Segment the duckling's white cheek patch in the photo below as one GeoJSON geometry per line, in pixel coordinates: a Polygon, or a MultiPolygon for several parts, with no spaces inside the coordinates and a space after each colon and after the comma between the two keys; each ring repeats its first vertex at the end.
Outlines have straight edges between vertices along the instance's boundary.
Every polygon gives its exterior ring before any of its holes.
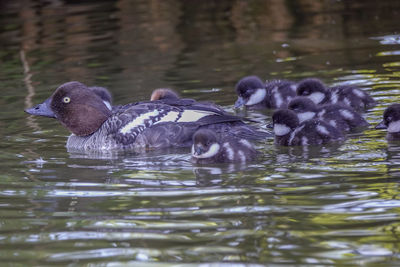
{"type": "Polygon", "coordinates": [[[315,112],[307,111],[309,112],[305,112],[299,113],[297,114],[300,122],[314,118],[315,114],[315,112]]]}
{"type": "Polygon", "coordinates": [[[317,104],[321,103],[325,96],[325,94],[321,92],[315,92],[311,94],[307,97],[309,98],[316,104],[317,104]]]}
{"type": "Polygon", "coordinates": [[[120,131],[122,134],[126,134],[131,132],[132,129],[139,127],[146,127],[145,121],[151,122],[152,121],[150,120],[160,114],[158,110],[154,110],[151,112],[145,113],[140,115],[120,129],[120,131]]]}
{"type": "Polygon", "coordinates": [[[203,153],[204,154],[199,155],[195,153],[194,144],[192,147],[192,156],[196,158],[210,158],[214,156],[218,153],[220,149],[220,145],[217,143],[215,143],[211,145],[207,152],[203,153]]]}
{"type": "Polygon", "coordinates": [[[274,134],[278,136],[282,136],[288,134],[291,130],[287,125],[281,124],[274,124],[274,134]]]}
{"type": "Polygon", "coordinates": [[[266,94],[266,90],[262,88],[260,88],[256,90],[254,94],[251,95],[249,99],[246,103],[245,105],[248,106],[254,105],[259,103],[265,98],[266,94]]]}
{"type": "Polygon", "coordinates": [[[400,121],[397,121],[389,123],[389,125],[387,129],[388,132],[392,133],[396,133],[400,132],[400,121]]]}

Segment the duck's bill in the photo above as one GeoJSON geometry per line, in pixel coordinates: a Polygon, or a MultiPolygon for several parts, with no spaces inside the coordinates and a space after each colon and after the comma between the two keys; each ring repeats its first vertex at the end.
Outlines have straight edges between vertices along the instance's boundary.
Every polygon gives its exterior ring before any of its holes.
{"type": "Polygon", "coordinates": [[[239,108],[245,105],[245,102],[243,98],[242,97],[238,97],[238,98],[234,105],[235,108],[239,108]]]}
{"type": "Polygon", "coordinates": [[[50,103],[51,99],[50,98],[48,99],[42,103],[35,106],[31,108],[26,109],[25,112],[32,115],[42,116],[51,118],[55,118],[55,114],[54,113],[50,108],[50,103]]]}
{"type": "Polygon", "coordinates": [[[387,129],[387,127],[384,122],[385,121],[381,121],[378,125],[375,126],[375,129],[387,129]]]}

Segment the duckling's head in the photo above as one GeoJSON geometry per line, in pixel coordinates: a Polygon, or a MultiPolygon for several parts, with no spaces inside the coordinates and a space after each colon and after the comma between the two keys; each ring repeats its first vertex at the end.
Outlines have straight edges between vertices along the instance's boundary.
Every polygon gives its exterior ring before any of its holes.
{"type": "Polygon", "coordinates": [[[265,99],[266,93],[265,85],[258,76],[246,76],[240,80],[236,85],[235,89],[237,93],[238,97],[237,101],[235,103],[235,109],[243,106],[251,106],[259,103],[265,99]]]}
{"type": "Polygon", "coordinates": [[[217,137],[216,133],[211,130],[205,129],[200,129],[193,135],[192,156],[195,158],[210,158],[218,154],[220,150],[221,147],[218,141],[218,137],[217,137]]]}

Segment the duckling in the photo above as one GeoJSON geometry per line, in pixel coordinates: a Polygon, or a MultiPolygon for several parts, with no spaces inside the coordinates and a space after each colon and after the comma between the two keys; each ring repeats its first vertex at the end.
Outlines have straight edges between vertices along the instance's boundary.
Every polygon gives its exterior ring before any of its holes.
{"type": "Polygon", "coordinates": [[[387,140],[392,141],[400,140],[400,104],[393,104],[386,108],[386,109],[383,114],[383,120],[374,128],[379,129],[387,129],[387,140]]]}
{"type": "Polygon", "coordinates": [[[348,132],[356,129],[360,129],[369,125],[369,123],[359,114],[350,107],[344,105],[338,104],[315,105],[315,103],[310,99],[306,97],[297,97],[289,102],[288,108],[296,112],[300,122],[313,118],[317,118],[323,121],[344,132],[348,132]]]}
{"type": "Polygon", "coordinates": [[[235,89],[238,95],[238,98],[235,104],[235,108],[238,108],[244,106],[248,108],[257,109],[268,108],[270,109],[285,108],[290,100],[296,96],[296,83],[284,80],[273,80],[266,83],[262,82],[260,78],[256,76],[246,76],[239,81],[236,86],[235,89]]]}
{"type": "Polygon", "coordinates": [[[253,160],[256,158],[257,152],[252,143],[246,139],[233,137],[228,134],[220,134],[208,129],[200,129],[193,135],[192,156],[192,160],[196,163],[204,164],[211,163],[238,162],[245,163],[253,160]]]}
{"type": "Polygon", "coordinates": [[[102,99],[104,103],[107,107],[108,109],[112,110],[112,97],[110,92],[106,88],[97,86],[92,86],[94,87],[87,87],[91,90],[102,99]]]}
{"type": "Polygon", "coordinates": [[[319,79],[313,78],[306,78],[299,82],[297,86],[297,96],[304,96],[310,98],[314,103],[318,105],[331,104],[342,104],[350,107],[358,111],[362,111],[376,105],[376,101],[366,92],[360,89],[353,86],[342,85],[329,88],[323,83],[319,79]]]}
{"type": "Polygon", "coordinates": [[[178,99],[180,98],[178,94],[173,90],[169,88],[158,88],[153,91],[150,98],[150,101],[162,100],[167,99],[178,99]]]}
{"type": "Polygon", "coordinates": [[[290,146],[295,146],[320,145],[332,142],[343,140],[343,135],[339,130],[323,121],[316,119],[307,120],[300,123],[297,114],[291,110],[284,109],[275,111],[272,117],[273,125],[273,130],[275,134],[275,143],[279,145],[290,146]]]}
{"type": "Polygon", "coordinates": [[[361,111],[374,107],[376,105],[376,101],[366,92],[354,86],[344,85],[340,85],[330,88],[331,94],[331,103],[334,104],[339,103],[343,103],[348,106],[353,108],[354,110],[361,111]]]}

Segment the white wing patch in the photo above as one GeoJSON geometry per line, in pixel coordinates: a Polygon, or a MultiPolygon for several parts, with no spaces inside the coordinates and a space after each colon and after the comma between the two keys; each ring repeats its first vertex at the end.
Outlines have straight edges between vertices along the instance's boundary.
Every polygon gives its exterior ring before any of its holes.
{"type": "Polygon", "coordinates": [[[153,110],[153,111],[146,113],[142,114],[134,119],[134,120],[127,124],[119,130],[123,134],[129,133],[132,129],[142,126],[145,126],[145,120],[151,120],[151,119],[159,114],[159,111],[157,110],[153,110]]]}
{"type": "Polygon", "coordinates": [[[349,111],[344,109],[342,109],[339,111],[340,113],[345,119],[352,120],[354,119],[354,115],[349,111]]]}
{"type": "Polygon", "coordinates": [[[337,92],[335,90],[333,93],[332,91],[331,98],[331,102],[332,104],[336,104],[338,101],[339,96],[337,92]]]}
{"type": "Polygon", "coordinates": [[[279,108],[281,107],[283,103],[283,99],[281,94],[280,92],[276,92],[274,95],[274,96],[276,103],[276,107],[279,108]]]}
{"type": "Polygon", "coordinates": [[[352,92],[360,98],[364,98],[365,97],[365,93],[362,91],[358,89],[353,89],[352,92]]]}
{"type": "Polygon", "coordinates": [[[314,118],[315,114],[315,112],[307,111],[309,112],[305,112],[299,113],[297,115],[299,119],[300,123],[306,120],[308,120],[314,118]]]}
{"type": "Polygon", "coordinates": [[[260,88],[256,90],[255,93],[251,95],[249,99],[245,104],[247,106],[249,106],[254,105],[259,103],[265,98],[266,94],[266,89],[262,88],[260,88]]]}
{"type": "Polygon", "coordinates": [[[249,149],[253,148],[253,146],[248,140],[244,139],[240,139],[239,142],[248,148],[251,148],[249,149]]]}
{"type": "Polygon", "coordinates": [[[173,111],[168,112],[164,117],[163,117],[158,121],[153,124],[156,124],[164,122],[176,122],[176,120],[177,120],[179,116],[179,112],[173,111]]]}
{"type": "Polygon", "coordinates": [[[330,120],[329,123],[331,126],[336,127],[337,127],[337,124],[335,120],[330,120]]]}
{"type": "Polygon", "coordinates": [[[329,132],[326,127],[321,125],[317,125],[317,127],[316,127],[318,132],[321,134],[325,135],[329,135],[329,132]]]}
{"type": "Polygon", "coordinates": [[[175,122],[195,122],[199,120],[204,117],[211,115],[216,115],[217,113],[212,112],[208,111],[196,110],[184,110],[181,114],[180,118],[175,122]]]}
{"type": "Polygon", "coordinates": [[[241,161],[242,162],[246,162],[246,157],[243,151],[239,150],[238,152],[239,158],[241,161]]]}
{"type": "Polygon", "coordinates": [[[346,96],[343,101],[346,105],[351,106],[351,102],[346,96]]]}
{"type": "Polygon", "coordinates": [[[318,117],[321,118],[323,118],[324,114],[325,116],[326,111],[327,110],[323,109],[318,113],[318,117]]]}
{"type": "Polygon", "coordinates": [[[234,152],[229,143],[227,142],[226,141],[223,145],[224,149],[225,148],[228,158],[228,159],[232,161],[234,158],[234,152]]]}
{"type": "Polygon", "coordinates": [[[296,128],[291,134],[288,142],[289,144],[290,145],[291,145],[297,133],[301,131],[305,126],[304,124],[302,125],[301,126],[296,128]]]}
{"type": "Polygon", "coordinates": [[[142,114],[136,117],[120,129],[120,133],[125,134],[132,133],[132,131],[137,131],[141,132],[146,128],[150,127],[155,124],[166,122],[174,122],[178,123],[187,122],[195,122],[199,120],[204,117],[212,115],[217,115],[219,114],[211,111],[196,110],[192,110],[188,109],[181,112],[177,111],[169,111],[159,110],[155,109],[155,110],[142,114]]]}
{"type": "Polygon", "coordinates": [[[308,138],[305,136],[303,136],[302,139],[302,145],[304,146],[308,145],[308,138]]]}

